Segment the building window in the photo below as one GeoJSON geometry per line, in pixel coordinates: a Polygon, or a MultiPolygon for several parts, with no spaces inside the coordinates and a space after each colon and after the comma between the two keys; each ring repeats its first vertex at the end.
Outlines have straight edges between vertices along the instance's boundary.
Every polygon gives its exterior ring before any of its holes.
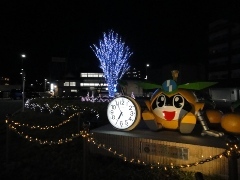
{"type": "Polygon", "coordinates": [[[69,82],[64,82],[64,86],[69,86],[69,82]]]}
{"type": "Polygon", "coordinates": [[[105,83],[100,83],[102,84],[96,83],[80,83],[80,86],[89,87],[103,86],[107,86],[107,84],[105,83]]]}
{"type": "Polygon", "coordinates": [[[70,82],[70,86],[76,86],[76,82],[70,82]]]}
{"type": "Polygon", "coordinates": [[[80,77],[88,77],[87,74],[89,73],[82,73],[81,72],[80,77]]]}
{"type": "Polygon", "coordinates": [[[100,77],[100,78],[104,77],[103,73],[82,73],[81,72],[80,77],[89,77],[93,78],[100,77]]]}
{"type": "Polygon", "coordinates": [[[71,89],[71,92],[77,92],[77,90],[75,89],[71,89]]]}
{"type": "Polygon", "coordinates": [[[64,84],[62,85],[67,86],[76,86],[76,82],[64,82],[64,84]]]}

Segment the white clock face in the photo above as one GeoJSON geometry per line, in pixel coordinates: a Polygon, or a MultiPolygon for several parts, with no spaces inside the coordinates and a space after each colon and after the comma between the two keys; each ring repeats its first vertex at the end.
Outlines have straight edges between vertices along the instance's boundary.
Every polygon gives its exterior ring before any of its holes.
{"type": "Polygon", "coordinates": [[[130,127],[136,126],[136,124],[139,118],[138,117],[140,112],[137,112],[139,108],[138,109],[137,104],[133,103],[135,102],[129,98],[123,97],[117,97],[110,102],[107,109],[107,115],[110,122],[115,128],[122,130],[133,129],[130,127]]]}

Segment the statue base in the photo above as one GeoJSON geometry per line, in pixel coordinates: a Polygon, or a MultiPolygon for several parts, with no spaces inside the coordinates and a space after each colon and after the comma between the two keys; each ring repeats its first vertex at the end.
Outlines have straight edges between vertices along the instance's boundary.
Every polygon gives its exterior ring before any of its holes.
{"type": "MultiPolygon", "coordinates": [[[[228,158],[222,155],[227,148],[225,136],[219,138],[208,136],[201,136],[202,128],[198,123],[192,133],[188,135],[181,135],[178,131],[164,130],[153,132],[146,127],[145,122],[142,121],[133,131],[121,131],[114,129],[112,125],[107,125],[91,130],[91,132],[98,145],[90,144],[90,152],[93,153],[109,156],[120,156],[123,160],[139,162],[139,164],[151,164],[155,167],[158,166],[172,167],[180,167],[182,171],[200,172],[206,175],[217,175],[224,179],[228,179],[228,158]],[[98,148],[99,145],[105,148],[98,148]]],[[[238,167],[240,167],[240,161],[238,158],[238,167]]],[[[240,178],[240,173],[238,169],[238,175],[240,178]]]]}

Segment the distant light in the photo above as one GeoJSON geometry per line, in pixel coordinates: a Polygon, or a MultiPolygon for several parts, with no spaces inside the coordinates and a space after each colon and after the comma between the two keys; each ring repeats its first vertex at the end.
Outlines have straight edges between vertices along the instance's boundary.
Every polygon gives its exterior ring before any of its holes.
{"type": "Polygon", "coordinates": [[[151,65],[147,64],[145,65],[148,67],[151,65]]]}
{"type": "Polygon", "coordinates": [[[54,84],[51,83],[50,86],[50,90],[53,91],[54,89],[54,84]]]}
{"type": "Polygon", "coordinates": [[[27,56],[24,54],[22,54],[21,57],[24,58],[27,56]]]}

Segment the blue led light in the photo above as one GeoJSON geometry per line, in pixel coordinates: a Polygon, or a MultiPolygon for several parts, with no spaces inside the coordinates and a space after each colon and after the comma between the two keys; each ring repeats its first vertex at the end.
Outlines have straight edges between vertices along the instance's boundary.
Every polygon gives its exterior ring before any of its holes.
{"type": "Polygon", "coordinates": [[[103,32],[103,39],[99,39],[99,46],[98,46],[94,44],[90,47],[93,51],[100,62],[100,67],[103,71],[108,87],[109,96],[114,97],[115,92],[117,84],[117,82],[127,71],[130,67],[130,66],[127,61],[133,53],[131,52],[130,51],[129,47],[125,45],[125,42],[123,42],[120,36],[112,30],[111,30],[107,33],[103,32]]]}

